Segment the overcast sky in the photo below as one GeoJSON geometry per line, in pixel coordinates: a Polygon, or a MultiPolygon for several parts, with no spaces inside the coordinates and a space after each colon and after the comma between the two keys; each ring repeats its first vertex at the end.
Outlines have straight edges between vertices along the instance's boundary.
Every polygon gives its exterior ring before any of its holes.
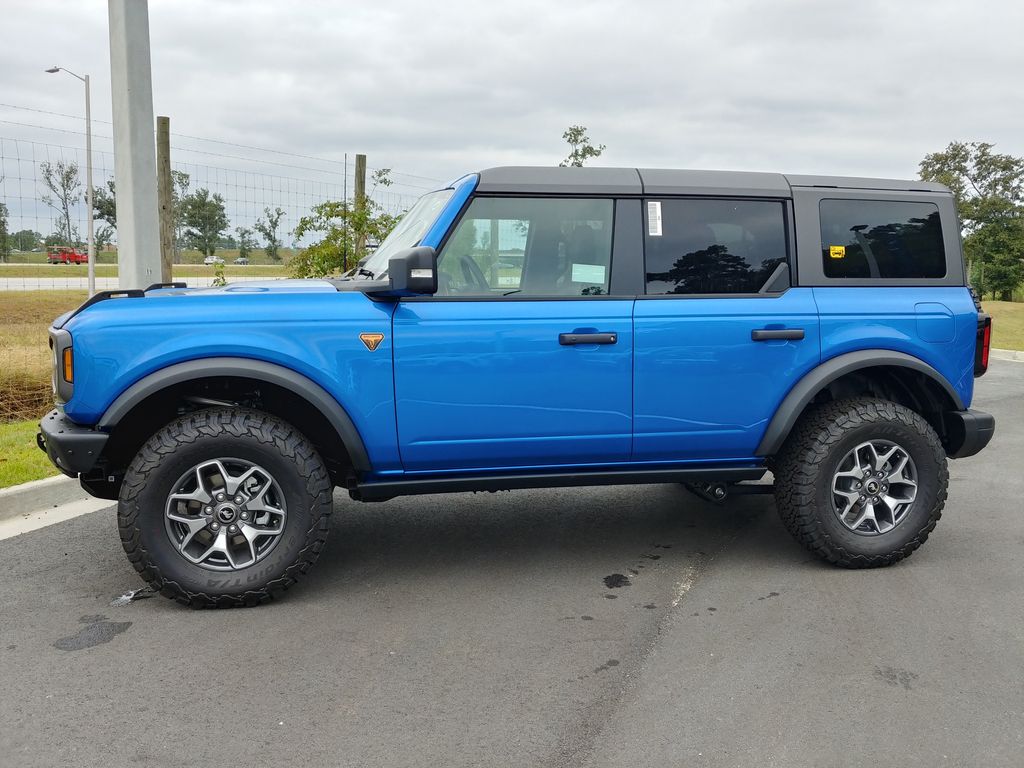
{"type": "MultiPolygon", "coordinates": [[[[955,139],[993,141],[1003,152],[1024,155],[1024,2],[757,0],[726,2],[422,2],[302,2],[150,0],[150,18],[155,112],[172,116],[172,132],[331,158],[362,150],[372,165],[443,180],[492,164],[556,164],[566,152],[560,135],[569,123],[585,124],[594,140],[609,147],[597,164],[790,171],[902,177],[915,175],[919,158],[955,139]]],[[[42,73],[53,63],[93,75],[95,117],[111,119],[106,0],[0,0],[0,102],[52,111],[82,113],[77,82],[42,73]]],[[[5,110],[0,118],[52,126],[56,117],[5,110]]],[[[14,129],[0,122],[0,135],[14,129]]]]}

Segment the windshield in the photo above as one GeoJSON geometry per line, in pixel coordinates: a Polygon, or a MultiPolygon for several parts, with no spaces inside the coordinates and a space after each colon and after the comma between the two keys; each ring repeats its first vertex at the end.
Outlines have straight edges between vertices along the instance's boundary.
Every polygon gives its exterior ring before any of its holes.
{"type": "Polygon", "coordinates": [[[366,260],[358,273],[374,279],[381,279],[386,275],[389,259],[399,251],[415,246],[424,236],[454,192],[454,189],[445,189],[426,194],[418,200],[408,212],[404,214],[398,224],[374,252],[366,260]]]}

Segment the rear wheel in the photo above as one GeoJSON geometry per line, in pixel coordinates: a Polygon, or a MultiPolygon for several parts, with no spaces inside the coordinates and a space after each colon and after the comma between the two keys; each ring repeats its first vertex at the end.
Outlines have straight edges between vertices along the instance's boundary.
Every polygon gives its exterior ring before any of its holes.
{"type": "Polygon", "coordinates": [[[920,415],[899,404],[883,400],[859,399],[829,403],[804,415],[774,463],[777,507],[789,532],[810,551],[832,563],[851,568],[886,566],[905,558],[923,544],[941,516],[947,492],[948,474],[945,452],[935,431],[920,415]]]}
{"type": "Polygon", "coordinates": [[[312,565],[325,544],[333,489],[322,461],[310,442],[289,424],[267,414],[243,409],[219,409],[195,412],[170,423],[144,445],[126,473],[118,504],[119,527],[124,548],[135,568],[152,586],[166,596],[195,607],[251,605],[266,601],[298,580],[312,565]]]}

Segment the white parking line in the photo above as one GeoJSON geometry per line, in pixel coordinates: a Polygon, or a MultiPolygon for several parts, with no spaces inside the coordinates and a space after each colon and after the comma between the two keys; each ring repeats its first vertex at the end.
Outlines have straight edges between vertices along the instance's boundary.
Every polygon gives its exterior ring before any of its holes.
{"type": "Polygon", "coordinates": [[[30,513],[20,516],[0,521],[0,541],[100,510],[110,509],[114,504],[108,500],[91,498],[84,500],[66,503],[53,508],[30,513]]]}

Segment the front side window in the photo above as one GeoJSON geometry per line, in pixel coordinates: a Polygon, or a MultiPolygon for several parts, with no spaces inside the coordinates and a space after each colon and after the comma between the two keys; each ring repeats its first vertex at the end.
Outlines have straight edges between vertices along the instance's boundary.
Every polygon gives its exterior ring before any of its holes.
{"type": "Polygon", "coordinates": [[[755,200],[668,199],[646,201],[645,257],[647,294],[742,294],[757,293],[787,256],[784,208],[782,202],[755,200]]]}
{"type": "Polygon", "coordinates": [[[614,201],[606,199],[536,198],[500,198],[481,197],[473,200],[438,257],[439,295],[500,297],[505,296],[579,296],[607,294],[609,288],[614,201]]]}
{"type": "Polygon", "coordinates": [[[940,278],[946,275],[946,262],[938,207],[934,203],[919,202],[849,200],[821,200],[820,213],[824,275],[830,278],[940,278]]]}

